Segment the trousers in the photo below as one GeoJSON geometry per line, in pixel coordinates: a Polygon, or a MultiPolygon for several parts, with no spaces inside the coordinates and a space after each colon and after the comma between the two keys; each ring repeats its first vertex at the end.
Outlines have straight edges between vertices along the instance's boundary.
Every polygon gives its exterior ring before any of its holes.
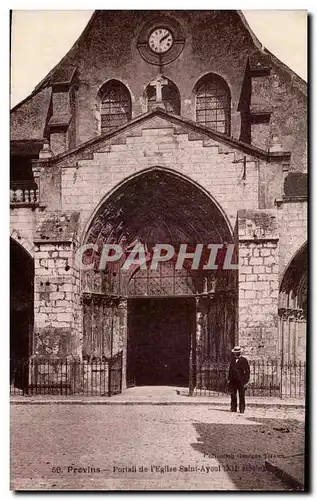
{"type": "Polygon", "coordinates": [[[233,381],[230,385],[231,385],[231,411],[237,411],[237,391],[239,394],[239,411],[242,412],[245,410],[245,390],[244,386],[241,382],[237,381],[237,382],[233,381]]]}

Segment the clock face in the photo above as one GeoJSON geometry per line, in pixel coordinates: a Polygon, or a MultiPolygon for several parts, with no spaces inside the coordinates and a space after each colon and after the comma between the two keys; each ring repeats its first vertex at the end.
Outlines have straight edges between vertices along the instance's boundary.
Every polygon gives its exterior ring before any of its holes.
{"type": "Polygon", "coordinates": [[[164,28],[158,28],[153,30],[149,37],[148,42],[149,46],[153,52],[158,53],[158,54],[167,52],[171,48],[173,44],[173,37],[171,33],[168,29],[164,28]]]}

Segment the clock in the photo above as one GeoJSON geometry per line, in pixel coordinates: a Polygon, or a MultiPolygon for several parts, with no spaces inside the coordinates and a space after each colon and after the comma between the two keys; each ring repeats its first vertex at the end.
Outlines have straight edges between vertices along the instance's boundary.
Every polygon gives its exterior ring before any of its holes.
{"type": "Polygon", "coordinates": [[[181,24],[175,19],[169,15],[163,15],[157,16],[150,15],[150,19],[142,27],[138,37],[137,47],[142,58],[151,64],[156,65],[161,67],[174,61],[181,53],[184,47],[185,41],[185,36],[181,24]]]}
{"type": "Polygon", "coordinates": [[[170,50],[173,44],[173,36],[170,30],[166,28],[155,28],[151,33],[149,37],[148,42],[150,48],[153,52],[157,54],[161,54],[165,53],[170,50]]]}

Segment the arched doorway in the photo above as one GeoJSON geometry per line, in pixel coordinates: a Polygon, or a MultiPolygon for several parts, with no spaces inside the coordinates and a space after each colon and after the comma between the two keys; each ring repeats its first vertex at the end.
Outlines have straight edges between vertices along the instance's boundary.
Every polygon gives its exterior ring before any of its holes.
{"type": "Polygon", "coordinates": [[[190,378],[211,361],[227,360],[235,335],[236,283],[236,271],[223,269],[223,258],[227,245],[232,243],[232,234],[227,220],[220,207],[204,190],[186,178],[163,168],[155,168],[142,173],[125,182],[100,205],[86,233],[84,243],[97,245],[99,251],[85,255],[94,262],[94,269],[81,274],[84,311],[84,356],[110,356],[122,349],[128,383],[187,385],[190,378]],[[99,270],[100,258],[104,244],[118,244],[128,251],[137,244],[144,246],[147,261],[144,267],[123,270],[124,259],[115,263],[108,263],[105,269],[99,270]],[[150,264],[154,249],[157,244],[172,246],[175,252],[172,258],[152,269],[150,264]],[[193,253],[198,245],[202,246],[202,256],[197,269],[192,269],[192,259],[185,259],[180,269],[175,265],[182,245],[186,245],[187,252],[193,253]],[[218,244],[217,269],[204,269],[209,256],[204,253],[209,244],[218,244]]]}
{"type": "Polygon", "coordinates": [[[281,282],[279,294],[279,337],[281,358],[283,362],[290,362],[305,361],[306,357],[306,333],[307,311],[307,281],[308,277],[307,260],[307,243],[299,249],[288,265],[281,282]]]}
{"type": "Polygon", "coordinates": [[[11,371],[11,382],[18,387],[22,387],[24,375],[24,363],[29,357],[31,353],[31,337],[33,329],[34,305],[34,262],[32,258],[24,248],[10,237],[10,349],[11,371]]]}

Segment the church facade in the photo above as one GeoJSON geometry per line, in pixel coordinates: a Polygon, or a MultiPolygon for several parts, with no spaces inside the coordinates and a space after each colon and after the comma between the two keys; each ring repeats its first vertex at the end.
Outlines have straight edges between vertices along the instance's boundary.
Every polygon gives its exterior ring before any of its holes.
{"type": "Polygon", "coordinates": [[[96,11],[79,39],[61,61],[11,113],[10,249],[11,253],[11,357],[15,359],[86,361],[123,355],[123,386],[153,384],[195,385],[197,372],[216,363],[228,361],[233,345],[241,344],[248,359],[296,361],[306,359],[307,276],[307,119],[305,82],[260,44],[240,11],[96,11]],[[122,255],[130,255],[136,245],[144,249],[147,262],[124,269],[123,261],[110,259],[100,267],[104,247],[122,248],[122,255]],[[157,244],[164,248],[173,248],[173,256],[165,260],[163,252],[157,266],[149,265],[157,244]],[[208,266],[204,250],[217,247],[214,265],[208,266]],[[199,251],[206,259],[195,267],[191,263],[199,251]],[[174,265],[181,252],[185,253],[182,267],[174,265]],[[230,249],[231,267],[223,265],[230,249]]]}

